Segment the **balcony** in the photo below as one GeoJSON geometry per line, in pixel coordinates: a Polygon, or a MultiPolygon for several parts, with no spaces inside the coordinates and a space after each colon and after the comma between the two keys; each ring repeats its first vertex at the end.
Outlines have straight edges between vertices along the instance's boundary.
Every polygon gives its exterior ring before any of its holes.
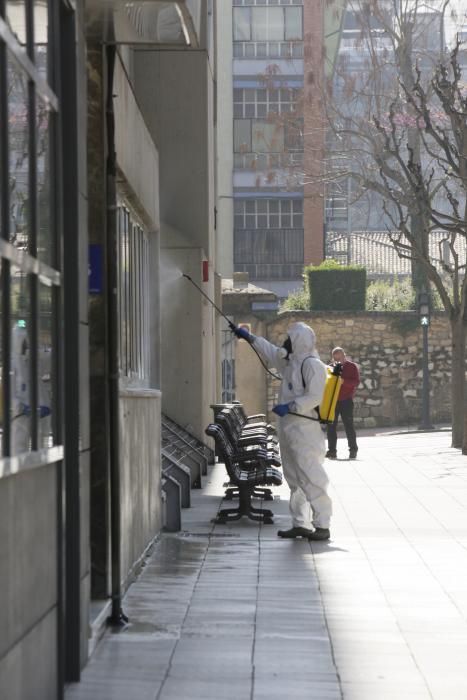
{"type": "Polygon", "coordinates": [[[290,151],[279,153],[234,153],[234,168],[237,170],[243,170],[259,172],[269,172],[272,170],[303,167],[303,151],[290,151]]]}
{"type": "Polygon", "coordinates": [[[202,0],[180,0],[176,2],[169,2],[158,0],[138,0],[130,2],[123,0],[89,0],[86,5],[86,15],[87,33],[97,39],[110,43],[138,45],[161,45],[181,48],[189,46],[195,48],[200,47],[202,0]]]}
{"type": "Polygon", "coordinates": [[[234,58],[241,59],[256,59],[273,58],[290,60],[303,58],[303,41],[234,41],[234,58]]]}

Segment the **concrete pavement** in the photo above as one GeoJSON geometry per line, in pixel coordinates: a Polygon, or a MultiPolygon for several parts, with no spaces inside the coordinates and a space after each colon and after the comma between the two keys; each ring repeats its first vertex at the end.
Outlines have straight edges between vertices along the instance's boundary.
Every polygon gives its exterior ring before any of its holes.
{"type": "MultiPolygon", "coordinates": [[[[289,524],[286,486],[274,491],[281,499],[265,505],[275,512],[275,525],[260,526],[244,519],[236,524],[214,526],[209,522],[220,506],[225,474],[222,465],[215,465],[202,491],[192,491],[194,507],[184,512],[183,533],[162,536],[137,582],[129,589],[124,606],[131,623],[123,630],[106,634],[83,673],[82,682],[68,687],[66,700],[285,700],[467,700],[467,458],[451,448],[449,432],[359,437],[359,459],[327,462],[335,505],[330,544],[277,539],[276,530],[289,524]]],[[[338,442],[344,457],[344,440],[338,442]]]]}

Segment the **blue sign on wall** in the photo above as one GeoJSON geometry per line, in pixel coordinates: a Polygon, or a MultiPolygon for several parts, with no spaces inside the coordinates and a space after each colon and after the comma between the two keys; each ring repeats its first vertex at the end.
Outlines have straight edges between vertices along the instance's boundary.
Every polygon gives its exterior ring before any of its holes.
{"type": "Polygon", "coordinates": [[[89,293],[94,294],[101,294],[103,291],[103,277],[102,254],[102,245],[98,244],[91,244],[89,247],[89,268],[88,272],[89,278],[89,293]]]}

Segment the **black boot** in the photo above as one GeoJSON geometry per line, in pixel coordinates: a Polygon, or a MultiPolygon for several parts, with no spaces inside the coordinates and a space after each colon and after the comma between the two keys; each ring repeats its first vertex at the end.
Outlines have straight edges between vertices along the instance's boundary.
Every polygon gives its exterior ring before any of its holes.
{"type": "Polygon", "coordinates": [[[287,538],[291,539],[299,537],[308,538],[314,534],[313,530],[301,527],[293,527],[288,530],[279,530],[277,534],[282,538],[287,538]]]}
{"type": "Polygon", "coordinates": [[[335,450],[328,450],[326,453],[325,457],[332,460],[337,459],[337,454],[335,450]]]}
{"type": "Polygon", "coordinates": [[[312,541],[322,541],[329,540],[330,538],[330,530],[327,528],[319,528],[317,527],[309,536],[308,534],[308,539],[312,541]]]}

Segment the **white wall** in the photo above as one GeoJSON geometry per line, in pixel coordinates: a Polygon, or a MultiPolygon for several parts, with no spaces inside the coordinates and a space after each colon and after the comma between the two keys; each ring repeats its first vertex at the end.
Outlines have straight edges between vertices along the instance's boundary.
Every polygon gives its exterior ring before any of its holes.
{"type": "Polygon", "coordinates": [[[204,252],[199,248],[163,248],[161,252],[161,307],[162,327],[161,331],[162,373],[162,411],[194,433],[200,440],[207,441],[204,430],[210,420],[210,404],[215,402],[216,391],[215,324],[215,311],[199,292],[181,273],[187,273],[210,298],[214,300],[214,276],[210,274],[209,283],[203,283],[201,275],[204,252]]]}

